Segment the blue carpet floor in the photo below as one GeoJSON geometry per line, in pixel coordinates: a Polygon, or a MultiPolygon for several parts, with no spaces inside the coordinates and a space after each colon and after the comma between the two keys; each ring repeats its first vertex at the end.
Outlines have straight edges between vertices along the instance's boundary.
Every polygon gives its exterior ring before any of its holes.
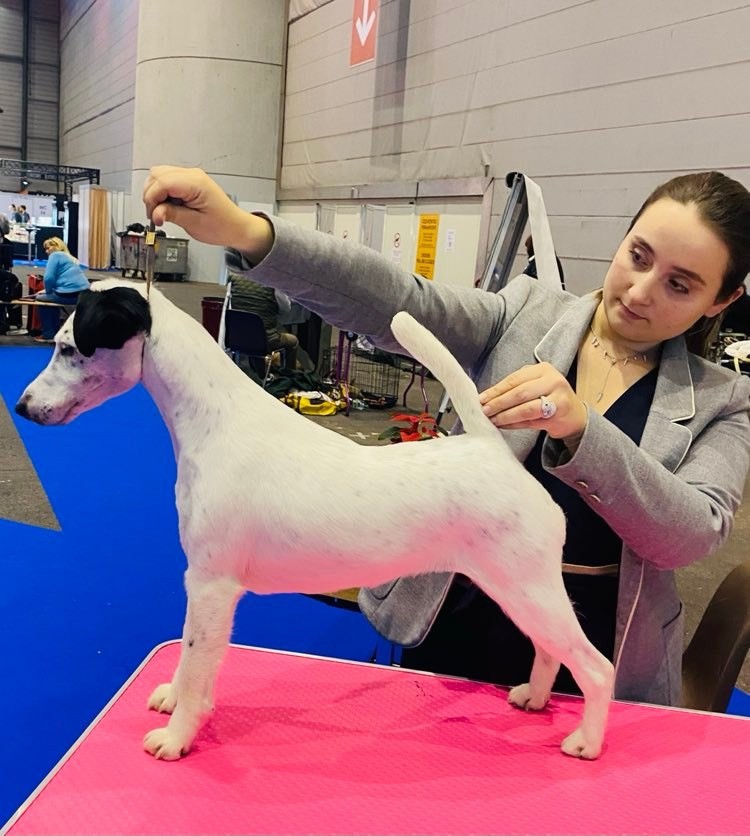
{"type": "MultiPolygon", "coordinates": [[[[185,604],[182,578],[186,562],[178,541],[174,491],[175,469],[170,439],[152,400],[140,387],[63,427],[40,427],[18,417],[16,425],[63,530],[51,531],[0,519],[0,629],[4,686],[0,691],[0,714],[4,721],[0,758],[0,825],[8,819],[155,645],[181,635],[185,604]]],[[[388,649],[358,612],[300,595],[255,596],[248,593],[239,606],[232,640],[239,643],[368,661],[388,649]]],[[[3,347],[0,371],[0,394],[11,411],[24,386],[48,363],[51,349],[3,347]]]]}

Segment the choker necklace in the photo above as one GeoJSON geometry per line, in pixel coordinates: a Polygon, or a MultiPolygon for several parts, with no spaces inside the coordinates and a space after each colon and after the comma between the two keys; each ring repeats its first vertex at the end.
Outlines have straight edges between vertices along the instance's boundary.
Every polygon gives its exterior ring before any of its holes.
{"type": "Polygon", "coordinates": [[[598,392],[596,393],[595,398],[596,402],[601,401],[612,369],[620,362],[624,367],[630,362],[648,362],[648,354],[640,352],[631,354],[623,357],[617,357],[609,352],[601,343],[600,339],[594,331],[591,325],[589,329],[592,336],[591,342],[594,347],[602,351],[604,358],[609,364],[606,374],[598,392]]]}

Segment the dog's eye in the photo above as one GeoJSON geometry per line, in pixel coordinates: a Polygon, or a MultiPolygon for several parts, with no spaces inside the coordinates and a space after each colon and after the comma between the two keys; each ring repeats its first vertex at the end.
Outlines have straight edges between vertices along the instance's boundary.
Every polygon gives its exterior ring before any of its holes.
{"type": "Polygon", "coordinates": [[[67,344],[63,344],[65,345],[61,345],[59,351],[62,356],[70,356],[74,355],[76,350],[74,346],[67,344]]]}

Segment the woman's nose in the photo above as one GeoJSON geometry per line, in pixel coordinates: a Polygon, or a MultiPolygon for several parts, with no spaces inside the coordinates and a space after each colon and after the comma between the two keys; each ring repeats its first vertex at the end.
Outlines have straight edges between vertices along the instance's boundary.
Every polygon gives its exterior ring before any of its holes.
{"type": "Polygon", "coordinates": [[[643,305],[650,303],[656,283],[656,276],[654,270],[646,274],[642,274],[637,277],[630,287],[629,293],[631,301],[643,305]]]}

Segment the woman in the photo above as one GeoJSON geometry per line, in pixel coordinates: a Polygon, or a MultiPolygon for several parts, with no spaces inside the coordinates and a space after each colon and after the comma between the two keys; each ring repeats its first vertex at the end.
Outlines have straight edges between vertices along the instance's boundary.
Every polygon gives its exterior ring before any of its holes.
{"type": "MultiPolygon", "coordinates": [[[[80,292],[89,288],[89,283],[76,258],[71,255],[64,241],[57,237],[46,239],[43,245],[48,258],[47,266],[44,276],[44,291],[36,294],[37,301],[55,302],[66,305],[73,305],[77,303],[80,292]]],[[[35,337],[35,341],[43,343],[52,343],[60,322],[60,309],[52,306],[39,306],[42,329],[42,336],[35,337]]]]}
{"type": "MultiPolygon", "coordinates": [[[[241,210],[200,170],[156,166],[143,189],[147,210],[158,225],[171,220],[201,241],[232,247],[226,256],[230,269],[282,290],[339,327],[365,334],[387,350],[397,351],[388,322],[397,310],[408,310],[434,332],[474,376],[486,414],[503,432],[517,455],[563,507],[569,521],[563,571],[585,632],[616,665],[615,697],[674,705],[680,702],[683,620],[673,570],[706,556],[726,541],[741,499],[750,461],[750,381],[700,357],[713,323],[737,296],[750,269],[750,195],[742,185],[715,171],[678,177],[655,190],[637,213],[606,274],[602,290],[580,298],[520,276],[496,294],[436,284],[402,272],[376,252],[241,210]]],[[[495,606],[461,577],[431,575],[404,579],[360,594],[362,611],[384,635],[407,646],[403,665],[513,684],[528,677],[534,650],[495,606]]]]}

